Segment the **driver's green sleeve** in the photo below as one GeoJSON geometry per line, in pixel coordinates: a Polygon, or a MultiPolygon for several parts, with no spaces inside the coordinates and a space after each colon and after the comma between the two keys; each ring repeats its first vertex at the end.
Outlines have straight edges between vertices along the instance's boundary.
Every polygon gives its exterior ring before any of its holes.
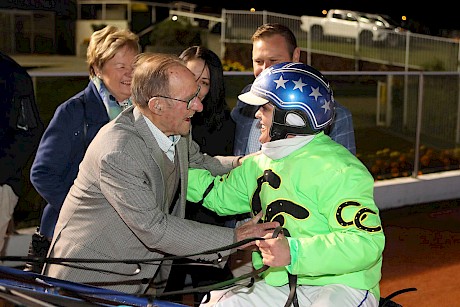
{"type": "MultiPolygon", "coordinates": [[[[285,267],[269,268],[263,276],[268,284],[278,286],[289,283],[287,271],[298,276],[298,284],[312,285],[343,284],[359,289],[370,290],[379,299],[379,283],[381,276],[382,256],[385,240],[378,209],[373,199],[374,179],[363,164],[345,148],[321,133],[305,146],[278,160],[273,160],[263,154],[246,159],[242,166],[235,168],[228,175],[214,177],[204,170],[189,170],[188,199],[195,202],[200,201],[211,183],[213,184],[203,201],[203,205],[221,215],[249,212],[256,213],[263,211],[263,221],[278,221],[289,233],[291,264],[285,267]]],[[[253,264],[257,269],[263,265],[260,253],[253,253],[253,264]]]]}

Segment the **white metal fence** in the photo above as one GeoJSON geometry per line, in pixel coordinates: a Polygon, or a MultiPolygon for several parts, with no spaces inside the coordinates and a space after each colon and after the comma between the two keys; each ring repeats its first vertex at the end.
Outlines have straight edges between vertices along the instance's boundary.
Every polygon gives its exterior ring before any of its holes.
{"type": "MultiPolygon", "coordinates": [[[[337,71],[324,73],[331,83],[334,93],[335,99],[351,110],[356,135],[357,155],[366,165],[377,180],[409,176],[416,177],[421,174],[460,169],[460,72],[371,72],[337,71]]],[[[51,118],[56,107],[71,96],[81,90],[88,82],[87,73],[58,72],[54,73],[36,73],[30,72],[35,82],[37,99],[42,118],[46,124],[51,118]],[[58,83],[61,90],[49,96],[49,91],[55,88],[58,83]]],[[[254,77],[251,72],[225,72],[226,96],[230,107],[234,106],[238,95],[244,86],[252,81],[254,77]]]]}
{"type": "MultiPolygon", "coordinates": [[[[407,32],[400,37],[402,43],[397,47],[391,47],[383,44],[335,39],[312,40],[308,33],[300,29],[300,17],[266,12],[231,11],[223,10],[221,18],[213,17],[212,22],[221,22],[221,44],[236,43],[251,44],[250,38],[257,27],[265,22],[278,22],[289,26],[297,37],[299,45],[310,54],[321,53],[344,57],[353,58],[357,62],[365,60],[384,63],[402,67],[404,71],[322,71],[332,83],[337,99],[352,111],[357,137],[358,154],[367,145],[366,132],[374,130],[391,135],[395,138],[384,138],[377,134],[379,147],[364,149],[369,168],[373,167],[374,160],[378,160],[379,155],[393,154],[393,158],[397,156],[395,152],[403,150],[397,146],[404,146],[410,161],[411,169],[400,174],[392,174],[387,165],[381,177],[416,175],[420,172],[428,172],[459,168],[458,162],[460,138],[460,73],[458,69],[458,41],[429,36],[418,35],[407,32]],[[392,144],[393,139],[406,140],[405,144],[392,144]],[[434,148],[436,152],[425,152],[427,148],[434,148]],[[420,71],[409,71],[417,66],[420,71]],[[375,157],[371,156],[374,150],[375,157]]],[[[231,105],[235,103],[239,91],[253,78],[251,72],[226,72],[227,96],[231,105]]],[[[185,17],[199,19],[207,16],[188,13],[185,17]]],[[[56,103],[60,103],[69,97],[56,97],[56,103]]],[[[71,72],[67,72],[60,76],[71,76],[71,72]]],[[[48,95],[45,104],[51,102],[48,95]]],[[[177,11],[171,11],[175,14],[182,14],[177,11]]],[[[31,72],[35,78],[40,77],[31,72]]],[[[74,93],[81,89],[75,89],[74,93]]]]}
{"type": "Polygon", "coordinates": [[[367,61],[399,67],[406,71],[412,70],[435,71],[460,71],[460,44],[458,40],[412,33],[408,31],[399,33],[389,30],[385,30],[391,40],[381,41],[375,41],[369,40],[363,41],[346,38],[334,37],[322,37],[315,40],[310,33],[300,29],[301,21],[299,16],[287,15],[264,11],[258,12],[252,12],[236,10],[222,10],[222,19],[226,22],[222,25],[221,40],[222,44],[229,43],[251,43],[251,36],[259,25],[269,22],[276,22],[288,26],[294,33],[302,50],[307,52],[307,64],[310,64],[311,55],[315,53],[353,59],[355,60],[355,70],[359,70],[359,61],[367,61]]]}

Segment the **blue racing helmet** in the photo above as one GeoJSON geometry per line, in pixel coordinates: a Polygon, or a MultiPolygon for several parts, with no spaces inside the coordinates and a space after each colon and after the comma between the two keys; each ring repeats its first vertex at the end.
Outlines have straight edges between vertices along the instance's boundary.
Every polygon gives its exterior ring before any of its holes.
{"type": "Polygon", "coordinates": [[[335,112],[335,102],[333,96],[333,92],[327,80],[320,72],[308,65],[302,63],[284,62],[272,66],[264,70],[256,79],[252,85],[249,92],[239,95],[239,99],[244,102],[251,105],[263,105],[270,102],[274,105],[273,123],[270,129],[270,135],[273,140],[283,139],[290,135],[309,135],[316,134],[324,130],[332,123],[335,112]]]}

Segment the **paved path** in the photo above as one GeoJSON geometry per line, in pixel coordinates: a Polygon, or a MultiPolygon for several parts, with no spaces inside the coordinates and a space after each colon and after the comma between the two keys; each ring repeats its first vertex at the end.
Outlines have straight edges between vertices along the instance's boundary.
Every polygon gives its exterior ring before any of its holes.
{"type": "Polygon", "coordinates": [[[431,307],[436,306],[443,307],[460,306],[460,295],[458,277],[460,273],[460,200],[451,200],[387,210],[380,212],[386,238],[386,244],[383,257],[381,288],[382,295],[386,296],[395,291],[405,288],[416,287],[417,291],[399,295],[393,299],[404,307],[431,307]]]}

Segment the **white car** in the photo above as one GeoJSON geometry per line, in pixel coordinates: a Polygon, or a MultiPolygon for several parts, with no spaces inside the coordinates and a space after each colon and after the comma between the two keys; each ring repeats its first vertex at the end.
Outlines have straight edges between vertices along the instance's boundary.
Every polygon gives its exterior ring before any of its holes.
{"type": "Polygon", "coordinates": [[[325,17],[308,16],[306,15],[301,16],[301,28],[303,31],[310,32],[312,39],[319,40],[326,36],[329,37],[340,37],[359,40],[362,44],[369,44],[377,42],[386,42],[390,36],[392,40],[395,35],[395,27],[386,19],[382,15],[364,13],[356,11],[334,9],[330,9],[325,17]]]}
{"type": "Polygon", "coordinates": [[[390,16],[386,15],[367,13],[360,13],[359,18],[360,22],[366,23],[370,23],[375,25],[381,30],[388,33],[385,37],[386,42],[393,46],[399,45],[404,39],[403,33],[407,31],[407,30],[401,27],[397,22],[393,20],[390,16]]]}

